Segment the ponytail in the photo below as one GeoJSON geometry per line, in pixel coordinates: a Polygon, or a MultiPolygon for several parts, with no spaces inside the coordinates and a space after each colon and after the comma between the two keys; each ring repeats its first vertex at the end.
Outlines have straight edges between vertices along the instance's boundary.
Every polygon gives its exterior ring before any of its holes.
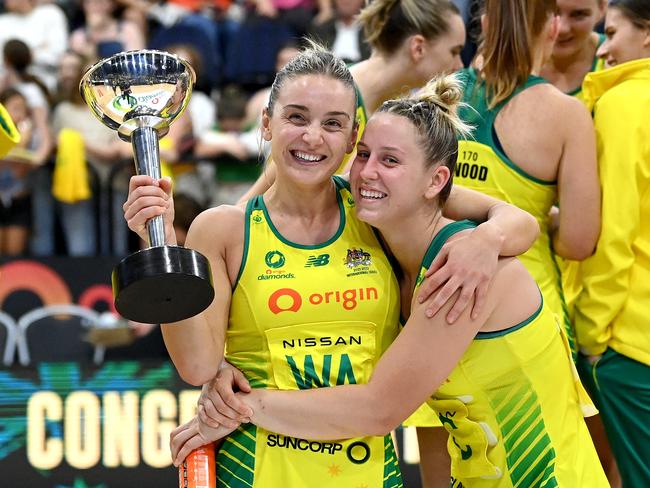
{"type": "Polygon", "coordinates": [[[420,34],[428,40],[433,40],[443,34],[447,33],[450,27],[448,15],[453,14],[459,15],[459,9],[449,0],[372,0],[359,14],[357,21],[364,31],[364,36],[368,43],[377,51],[390,55],[395,53],[409,36],[420,34]]]}
{"type": "Polygon", "coordinates": [[[481,77],[485,84],[490,98],[489,107],[492,108],[510,96],[517,87],[525,83],[532,71],[535,44],[546,23],[556,8],[555,0],[487,0],[485,10],[487,25],[479,51],[482,57],[481,77]]]}

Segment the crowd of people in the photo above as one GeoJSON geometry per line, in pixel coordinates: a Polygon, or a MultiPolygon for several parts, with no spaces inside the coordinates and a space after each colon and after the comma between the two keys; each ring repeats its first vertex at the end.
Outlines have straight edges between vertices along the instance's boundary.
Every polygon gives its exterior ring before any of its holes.
{"type": "Polygon", "coordinates": [[[0,255],[68,256],[125,255],[139,246],[129,233],[121,213],[133,168],[131,148],[92,116],[79,94],[79,82],[85,70],[95,62],[122,51],[150,48],[167,50],[188,60],[198,76],[187,114],[175,123],[161,147],[166,173],[175,179],[177,192],[190,200],[186,210],[203,209],[240,196],[221,193],[216,189],[219,164],[249,180],[257,177],[260,152],[258,128],[260,100],[275,73],[297,50],[301,36],[310,34],[326,40],[352,63],[368,54],[359,29],[351,20],[361,7],[361,2],[342,2],[335,14],[335,4],[313,5],[309,2],[281,2],[181,1],[157,2],[145,0],[5,0],[0,11],[0,96],[24,134],[20,145],[0,162],[0,255]],[[268,36],[263,60],[255,58],[239,69],[226,69],[246,58],[246,52],[259,43],[259,36],[268,36]],[[337,37],[339,17],[346,26],[345,33],[337,37]]]}
{"type": "MultiPolygon", "coordinates": [[[[371,0],[365,7],[359,2],[316,3],[259,1],[245,6],[245,17],[232,14],[241,4],[178,1],[150,4],[142,0],[120,0],[121,18],[108,26],[89,12],[110,0],[83,1],[86,24],[69,36],[71,51],[61,51],[60,73],[55,97],[49,92],[50,57],[38,61],[25,40],[6,40],[2,102],[25,137],[4,165],[0,197],[14,205],[19,223],[38,205],[43,215],[59,215],[67,238],[90,223],[89,198],[66,201],[56,164],[84,149],[88,166],[101,182],[115,160],[128,158],[129,147],[91,127],[75,89],[96,28],[122,47],[157,37],[153,25],[171,29],[195,14],[214,25],[220,42],[240,47],[237,32],[275,27],[274,78],[237,70],[198,72],[209,89],[191,106],[166,146],[160,146],[173,178],[157,180],[143,175],[113,182],[122,194],[124,217],[117,207],[113,215],[113,239],[124,225],[146,239],[146,220],[164,214],[166,239],[201,251],[211,262],[216,298],[204,312],[180,323],[161,325],[166,347],[182,379],[203,388],[196,418],[176,429],[170,442],[176,465],[195,447],[218,441],[217,474],[220,486],[402,486],[390,431],[401,423],[417,426],[423,487],[650,487],[650,2],[648,0],[371,0]],[[184,141],[191,140],[190,151],[211,159],[226,154],[239,160],[260,153],[267,160],[260,178],[238,202],[183,216],[182,231],[173,218],[210,171],[178,163],[185,159],[184,141]],[[295,43],[295,37],[318,33],[325,46],[295,43]],[[57,147],[54,171],[45,171],[52,147],[57,147]],[[219,97],[217,107],[205,118],[205,108],[219,97]],[[480,37],[466,40],[479,22],[480,37]],[[50,197],[51,214],[41,206],[50,197]]],[[[169,47],[196,66],[213,70],[230,50],[221,50],[216,65],[178,38],[169,47]]],[[[41,228],[10,234],[4,225],[1,243],[37,242],[41,228]]]]}

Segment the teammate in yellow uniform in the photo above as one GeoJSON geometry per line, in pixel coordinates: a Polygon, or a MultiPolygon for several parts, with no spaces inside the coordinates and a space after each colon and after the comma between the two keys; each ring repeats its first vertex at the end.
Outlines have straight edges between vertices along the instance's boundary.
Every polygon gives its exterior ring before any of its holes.
{"type": "MultiPolygon", "coordinates": [[[[474,128],[471,135],[460,142],[458,160],[455,170],[456,184],[482,192],[515,205],[529,212],[538,220],[541,230],[535,245],[520,258],[541,288],[546,305],[563,323],[575,354],[572,329],[562,295],[561,276],[553,257],[554,253],[573,259],[581,259],[592,253],[599,230],[599,194],[593,129],[588,112],[577,100],[562,93],[537,75],[552,51],[558,26],[555,16],[555,1],[487,0],[485,7],[484,39],[478,54],[481,68],[462,70],[465,108],[461,109],[461,117],[474,128]],[[559,199],[561,211],[558,219],[550,219],[549,214],[559,199]]],[[[418,426],[418,440],[425,440],[429,454],[438,451],[434,446],[441,444],[440,432],[430,428],[438,425],[438,418],[424,405],[406,424],[418,426]]]]}
{"type": "MultiPolygon", "coordinates": [[[[224,206],[206,211],[194,220],[185,243],[210,258],[216,292],[215,300],[206,311],[179,324],[162,324],[167,349],[182,378],[196,386],[209,381],[218,373],[224,351],[257,384],[277,388],[307,388],[365,381],[382,351],[397,333],[397,288],[391,269],[372,230],[353,216],[354,201],[341,181],[331,178],[346,152],[355,147],[355,94],[353,80],[346,66],[327,52],[314,47],[293,59],[276,76],[262,120],[263,136],[271,142],[271,153],[277,164],[278,178],[267,192],[246,205],[224,206]]],[[[357,486],[365,479],[377,486],[399,486],[401,482],[389,437],[382,436],[345,443],[322,443],[286,437],[249,427],[235,431],[226,441],[218,457],[219,486],[357,486]]],[[[475,230],[475,248],[488,247],[488,257],[496,259],[500,249],[506,254],[521,252],[532,242],[536,226],[521,210],[466,190],[450,200],[475,219],[495,218],[475,230]]],[[[147,219],[164,213],[168,242],[175,242],[170,183],[140,176],[133,178],[124,213],[131,229],[144,236],[147,219]]]]}
{"type": "MultiPolygon", "coordinates": [[[[607,0],[557,0],[557,12],[559,20],[559,30],[551,58],[543,67],[540,74],[560,90],[585,102],[582,87],[585,76],[592,72],[597,72],[604,69],[604,59],[598,56],[598,50],[605,40],[605,36],[594,31],[598,23],[603,20],[607,4],[607,0]]],[[[582,278],[580,274],[580,261],[567,260],[555,255],[562,279],[562,289],[570,320],[574,325],[574,303],[582,288],[582,278]]],[[[599,415],[588,419],[588,424],[598,452],[613,487],[620,487],[620,480],[609,444],[599,415]]]]}
{"type": "Polygon", "coordinates": [[[599,211],[599,191],[593,128],[587,111],[576,99],[566,96],[536,75],[547,59],[557,32],[557,22],[554,17],[555,1],[547,0],[533,3],[522,0],[489,0],[486,5],[486,25],[485,40],[480,53],[483,60],[481,70],[470,69],[463,72],[464,100],[469,106],[461,112],[461,117],[475,128],[470,136],[460,142],[458,164],[456,168],[456,183],[480,191],[509,202],[529,212],[537,218],[542,231],[536,243],[521,259],[540,286],[547,305],[564,323],[574,351],[573,334],[563,299],[560,274],[554,263],[553,254],[579,260],[592,254],[600,228],[599,211]],[[553,205],[559,201],[560,209],[559,220],[548,217],[553,205]],[[519,19],[528,19],[529,25],[521,25],[519,19]],[[508,19],[502,19],[502,12],[507,12],[508,19]]]}
{"type": "Polygon", "coordinates": [[[607,39],[599,51],[609,69],[587,75],[583,88],[586,100],[593,111],[598,145],[599,170],[603,189],[603,226],[595,253],[580,264],[584,288],[575,303],[575,326],[581,354],[578,361],[580,371],[600,411],[625,487],[650,487],[650,351],[650,300],[650,126],[647,121],[650,110],[650,3],[645,0],[617,0],[611,2],[606,16],[605,31],[607,39]]]}
{"type": "MultiPolygon", "coordinates": [[[[439,211],[449,193],[458,149],[456,131],[467,129],[455,112],[461,96],[460,84],[451,77],[430,84],[415,98],[387,101],[370,119],[351,172],[351,184],[359,218],[377,227],[399,264],[403,315],[409,318],[403,330],[381,358],[367,384],[295,392],[255,389],[237,398],[253,409],[240,411],[258,425],[292,436],[331,439],[388,432],[436,390],[430,402],[449,434],[448,448],[452,458],[452,487],[604,487],[608,486],[583,419],[583,413],[595,413],[577,377],[566,338],[553,313],[545,306],[538,287],[523,265],[516,259],[501,259],[488,298],[488,307],[474,320],[467,309],[452,327],[445,320],[446,307],[430,321],[423,319],[424,305],[413,299],[425,273],[444,244],[462,239],[473,223],[449,221],[439,211]]],[[[195,445],[220,436],[220,431],[194,420],[173,434],[172,450],[180,459],[195,445]]]]}
{"type": "MultiPolygon", "coordinates": [[[[358,138],[362,137],[366,119],[387,99],[423,85],[436,74],[452,72],[462,68],[461,52],[465,43],[466,32],[463,20],[457,7],[449,0],[372,0],[359,14],[357,22],[363,29],[365,38],[372,48],[371,57],[354,65],[350,69],[357,87],[358,101],[357,115],[359,124],[358,138]]],[[[427,438],[420,436],[419,443],[421,455],[420,470],[425,483],[445,483],[448,477],[441,467],[448,466],[448,459],[433,431],[427,438]],[[442,459],[433,459],[436,453],[442,453],[442,459]]],[[[257,181],[239,201],[245,201],[267,189],[275,178],[275,167],[271,160],[257,181]]],[[[346,157],[337,171],[341,175],[348,169],[354,156],[353,152],[346,157]]],[[[422,425],[416,420],[414,425],[422,425]]],[[[430,420],[424,425],[432,425],[430,420]]],[[[433,425],[438,425],[434,418],[433,425]]]]}
{"type": "Polygon", "coordinates": [[[602,21],[607,4],[606,0],[557,0],[558,34],[554,45],[552,54],[540,71],[540,75],[563,92],[582,100],[582,82],[587,73],[603,69],[604,65],[602,59],[597,56],[597,51],[604,41],[604,36],[594,31],[598,23],[602,21]]]}

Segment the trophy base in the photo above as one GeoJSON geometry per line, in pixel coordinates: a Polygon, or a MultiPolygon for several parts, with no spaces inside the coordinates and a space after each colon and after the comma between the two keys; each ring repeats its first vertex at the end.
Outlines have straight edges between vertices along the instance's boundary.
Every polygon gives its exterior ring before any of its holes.
{"type": "Polygon", "coordinates": [[[177,322],[194,316],[206,309],[214,298],[210,265],[206,257],[194,250],[176,246],[160,246],[141,250],[123,259],[113,270],[112,281],[116,309],[123,317],[134,321],[153,324],[177,322]]]}

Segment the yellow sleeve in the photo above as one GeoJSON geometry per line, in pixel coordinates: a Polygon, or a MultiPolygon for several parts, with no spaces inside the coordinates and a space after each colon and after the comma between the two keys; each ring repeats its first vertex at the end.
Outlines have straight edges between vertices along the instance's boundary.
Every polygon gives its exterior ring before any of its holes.
{"type": "Polygon", "coordinates": [[[582,352],[589,355],[601,354],[606,350],[611,334],[610,325],[624,305],[628,295],[631,268],[635,258],[632,246],[640,225],[640,198],[637,182],[637,171],[641,166],[642,149],[645,141],[643,117],[630,94],[621,96],[611,93],[602,97],[596,106],[594,118],[597,136],[599,171],[602,190],[602,223],[601,232],[595,253],[580,264],[583,281],[583,289],[575,303],[575,324],[577,339],[582,352]]]}

